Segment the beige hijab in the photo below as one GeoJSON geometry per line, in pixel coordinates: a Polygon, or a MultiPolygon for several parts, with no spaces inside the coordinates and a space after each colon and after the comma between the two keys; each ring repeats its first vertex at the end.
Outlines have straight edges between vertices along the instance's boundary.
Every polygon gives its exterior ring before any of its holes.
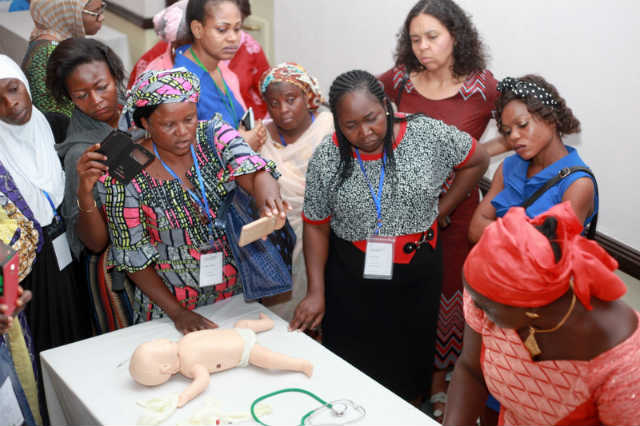
{"type": "Polygon", "coordinates": [[[83,21],[83,10],[88,2],[88,0],[31,0],[30,7],[30,11],[35,27],[30,36],[30,41],[43,36],[47,36],[59,41],[74,37],[84,37],[85,33],[83,21]]]}

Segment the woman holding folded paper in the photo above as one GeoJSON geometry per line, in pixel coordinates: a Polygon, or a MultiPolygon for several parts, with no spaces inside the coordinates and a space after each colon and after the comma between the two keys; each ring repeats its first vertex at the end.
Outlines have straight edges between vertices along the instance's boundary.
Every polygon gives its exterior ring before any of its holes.
{"type": "Polygon", "coordinates": [[[304,249],[308,280],[308,294],[298,306],[291,324],[292,329],[316,328],[322,321],[324,345],[407,400],[416,403],[430,383],[442,274],[442,256],[438,236],[438,222],[445,219],[481,177],[488,164],[488,154],[469,135],[443,123],[420,115],[395,115],[379,81],[370,73],[363,71],[349,71],[337,77],[330,89],[329,99],[336,131],[317,147],[308,165],[303,213],[304,227],[304,249]],[[441,185],[454,168],[458,176],[448,193],[439,199],[441,185]]]}
{"type": "Polygon", "coordinates": [[[150,71],[141,75],[133,86],[127,99],[126,108],[132,112],[137,125],[147,131],[148,135],[140,144],[155,154],[157,159],[125,186],[107,174],[101,177],[98,184],[98,192],[105,211],[112,243],[107,264],[126,272],[136,284],[134,306],[135,323],[168,316],[172,319],[177,329],[184,333],[197,330],[216,327],[214,323],[191,310],[230,297],[242,290],[236,262],[231,252],[225,232],[214,224],[223,201],[236,184],[252,195],[262,216],[277,216],[279,228],[285,223],[287,203],[282,201],[276,179],[275,164],[260,157],[248,146],[234,129],[216,116],[209,121],[198,122],[196,105],[199,97],[199,79],[183,67],[161,72],[150,71]]]}

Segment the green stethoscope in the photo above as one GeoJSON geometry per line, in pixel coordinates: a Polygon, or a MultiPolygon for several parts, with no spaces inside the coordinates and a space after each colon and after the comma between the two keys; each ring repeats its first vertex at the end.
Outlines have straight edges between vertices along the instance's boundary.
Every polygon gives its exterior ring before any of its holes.
{"type": "Polygon", "coordinates": [[[255,421],[261,425],[265,426],[269,426],[258,419],[255,413],[255,408],[261,401],[279,394],[293,392],[306,394],[321,403],[321,406],[307,413],[301,418],[300,425],[312,425],[312,419],[328,408],[332,415],[339,418],[343,417],[350,407],[359,413],[360,417],[348,421],[344,421],[338,424],[344,425],[356,422],[362,419],[366,414],[365,409],[361,406],[354,403],[353,401],[344,399],[328,402],[323,400],[311,392],[300,388],[286,388],[267,394],[256,399],[252,404],[250,410],[252,416],[255,421]]]}

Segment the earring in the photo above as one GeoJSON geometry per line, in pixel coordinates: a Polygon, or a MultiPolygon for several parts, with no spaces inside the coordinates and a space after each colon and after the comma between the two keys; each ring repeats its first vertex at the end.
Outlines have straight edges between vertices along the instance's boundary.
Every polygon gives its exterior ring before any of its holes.
{"type": "Polygon", "coordinates": [[[540,315],[534,312],[525,312],[525,314],[528,318],[533,319],[537,319],[541,316],[540,315]]]}

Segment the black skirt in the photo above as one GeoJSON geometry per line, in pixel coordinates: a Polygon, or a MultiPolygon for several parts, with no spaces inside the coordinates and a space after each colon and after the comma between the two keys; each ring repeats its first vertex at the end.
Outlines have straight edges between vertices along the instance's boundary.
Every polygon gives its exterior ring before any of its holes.
{"type": "Polygon", "coordinates": [[[25,308],[28,322],[31,329],[36,356],[42,351],[90,337],[90,319],[89,314],[87,288],[77,280],[77,268],[75,260],[63,270],[59,270],[54,249],[45,229],[43,233],[45,237],[45,241],[41,250],[37,255],[30,274],[20,283],[23,288],[32,292],[32,299],[25,308]]]}
{"type": "Polygon", "coordinates": [[[323,345],[404,399],[410,401],[425,393],[430,389],[435,347],[435,337],[442,281],[442,257],[439,243],[435,251],[427,243],[420,247],[409,264],[394,264],[393,280],[372,280],[363,278],[364,254],[350,242],[339,238],[331,231],[330,246],[325,275],[326,310],[323,322],[323,345]]]}

